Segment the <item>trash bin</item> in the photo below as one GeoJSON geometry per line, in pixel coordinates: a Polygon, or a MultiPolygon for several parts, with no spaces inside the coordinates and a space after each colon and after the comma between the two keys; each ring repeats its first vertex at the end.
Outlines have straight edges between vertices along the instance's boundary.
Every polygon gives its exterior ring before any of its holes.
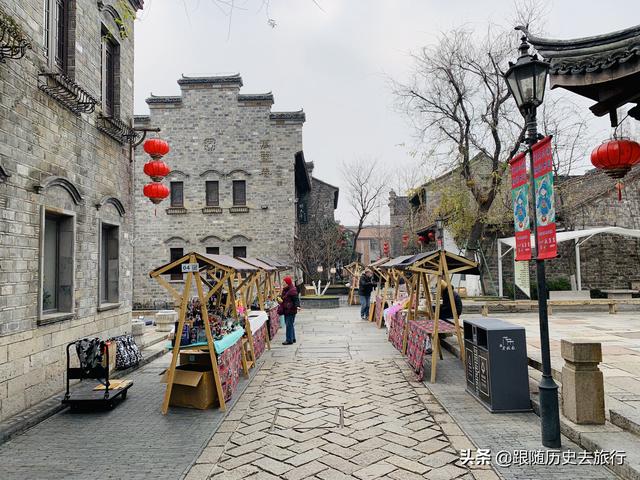
{"type": "Polygon", "coordinates": [[[484,318],[464,321],[466,390],[477,399],[491,412],[519,412],[532,410],[529,393],[525,328],[497,319],[484,318]]]}

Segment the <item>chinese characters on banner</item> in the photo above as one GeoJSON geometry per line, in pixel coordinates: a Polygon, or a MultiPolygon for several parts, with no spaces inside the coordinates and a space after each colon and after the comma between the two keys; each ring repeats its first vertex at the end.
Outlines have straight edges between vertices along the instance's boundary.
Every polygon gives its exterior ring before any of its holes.
{"type": "Polygon", "coordinates": [[[525,153],[519,153],[510,161],[512,184],[512,195],[516,246],[515,251],[515,261],[522,261],[531,259],[530,221],[528,204],[529,202],[529,185],[527,173],[525,153]]]}
{"type": "Polygon", "coordinates": [[[532,146],[534,186],[535,190],[535,201],[537,224],[537,239],[538,247],[537,258],[541,260],[553,258],[557,256],[554,192],[552,160],[551,137],[548,136],[543,139],[532,146]]]}

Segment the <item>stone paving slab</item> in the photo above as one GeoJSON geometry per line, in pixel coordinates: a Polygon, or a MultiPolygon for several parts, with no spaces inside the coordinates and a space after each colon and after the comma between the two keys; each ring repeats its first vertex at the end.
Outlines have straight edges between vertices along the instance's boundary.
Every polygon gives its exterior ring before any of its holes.
{"type": "MultiPolygon", "coordinates": [[[[60,412],[22,434],[0,446],[0,479],[5,480],[38,480],[139,479],[170,480],[179,479],[211,437],[225,415],[216,409],[204,411],[172,407],[167,415],[163,416],[160,411],[165,385],[161,383],[159,374],[167,367],[171,357],[166,355],[126,377],[134,381],[126,400],[113,410],[99,413],[80,413],[60,412]]],[[[203,459],[214,458],[216,451],[213,445],[203,452],[203,459]]],[[[241,380],[238,395],[248,384],[249,380],[241,380]]]]}
{"type": "MultiPolygon", "coordinates": [[[[425,387],[433,394],[425,395],[441,404],[473,442],[472,446],[465,446],[476,452],[477,448],[488,449],[492,452],[492,458],[502,450],[511,452],[523,450],[536,451],[545,451],[541,444],[540,418],[534,413],[508,413],[492,414],[474,398],[465,391],[465,378],[464,369],[459,359],[445,351],[444,360],[438,361],[438,380],[436,384],[425,383],[425,387]]],[[[620,478],[604,466],[586,465],[513,465],[506,467],[501,467],[494,464],[499,474],[506,480],[535,479],[598,480],[611,479],[620,478]]],[[[569,450],[578,453],[583,450],[564,436],[562,437],[563,452],[569,450]]]]}
{"type": "MultiPolygon", "coordinates": [[[[476,470],[480,478],[498,478],[490,468],[471,469],[460,464],[459,453],[447,434],[433,417],[437,414],[452,422],[437,404],[427,405],[422,399],[427,390],[414,378],[401,356],[374,325],[360,320],[354,307],[336,309],[330,330],[326,330],[326,313],[320,318],[307,310],[296,319],[297,344],[284,347],[274,340],[272,351],[265,353],[265,364],[242,397],[243,409],[234,408],[234,421],[227,419],[218,431],[233,431],[222,450],[218,450],[222,442],[215,436],[198,460],[198,465],[209,463],[209,468],[192,469],[187,476],[188,480],[244,478],[254,480],[265,478],[340,480],[345,479],[403,479],[423,478],[472,480],[476,470]],[[354,354],[353,343],[364,338],[366,342],[358,343],[359,353],[354,354]],[[331,343],[335,337],[341,348],[331,343]],[[215,461],[210,452],[220,455],[215,461]],[[360,359],[359,355],[370,356],[367,360],[360,359]]],[[[470,442],[461,432],[459,436],[470,442]]]]}

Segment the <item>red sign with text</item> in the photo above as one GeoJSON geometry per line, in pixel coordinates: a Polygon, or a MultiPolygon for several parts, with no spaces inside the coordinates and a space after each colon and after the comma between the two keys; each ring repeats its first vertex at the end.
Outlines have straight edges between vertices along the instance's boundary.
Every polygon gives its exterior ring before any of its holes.
{"type": "Polygon", "coordinates": [[[538,245],[537,258],[541,260],[555,258],[557,254],[554,189],[553,164],[551,137],[547,136],[532,146],[534,185],[534,192],[536,215],[537,247],[538,245]]]}

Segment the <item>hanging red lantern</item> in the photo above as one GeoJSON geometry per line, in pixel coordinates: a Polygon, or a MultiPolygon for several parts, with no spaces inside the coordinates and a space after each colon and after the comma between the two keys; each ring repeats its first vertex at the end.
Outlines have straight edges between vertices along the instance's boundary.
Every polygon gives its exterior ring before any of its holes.
{"type": "Polygon", "coordinates": [[[596,168],[601,169],[612,178],[617,179],[616,186],[619,201],[622,201],[622,193],[623,185],[619,179],[623,178],[629,171],[632,167],[640,162],[640,144],[634,141],[627,139],[614,139],[604,142],[599,146],[595,148],[591,154],[591,162],[596,168]]]}
{"type": "Polygon", "coordinates": [[[144,165],[143,170],[145,174],[151,177],[154,182],[161,182],[163,178],[169,174],[171,170],[166,163],[160,160],[155,160],[148,162],[144,165]]]}
{"type": "Polygon", "coordinates": [[[432,241],[435,237],[435,233],[433,231],[429,231],[428,234],[428,239],[432,241]]]}
{"type": "Polygon", "coordinates": [[[640,144],[634,141],[627,139],[613,139],[603,143],[599,146],[595,148],[591,154],[591,162],[597,168],[604,170],[606,174],[615,179],[623,178],[632,167],[640,161],[640,144]]]}
{"type": "Polygon", "coordinates": [[[408,246],[409,240],[409,235],[407,234],[403,234],[402,237],[402,243],[404,248],[406,248],[408,246]]]}
{"type": "Polygon", "coordinates": [[[157,138],[153,138],[145,141],[143,147],[145,152],[151,156],[155,160],[159,159],[166,155],[170,150],[169,144],[165,141],[161,139],[157,138]]]}
{"type": "Polygon", "coordinates": [[[168,187],[161,183],[154,182],[148,184],[144,186],[143,191],[144,196],[150,199],[151,203],[158,204],[163,200],[168,197],[170,192],[168,187]]]}
{"type": "Polygon", "coordinates": [[[427,239],[425,236],[421,235],[419,237],[418,235],[418,240],[420,244],[426,243],[427,239]]]}

